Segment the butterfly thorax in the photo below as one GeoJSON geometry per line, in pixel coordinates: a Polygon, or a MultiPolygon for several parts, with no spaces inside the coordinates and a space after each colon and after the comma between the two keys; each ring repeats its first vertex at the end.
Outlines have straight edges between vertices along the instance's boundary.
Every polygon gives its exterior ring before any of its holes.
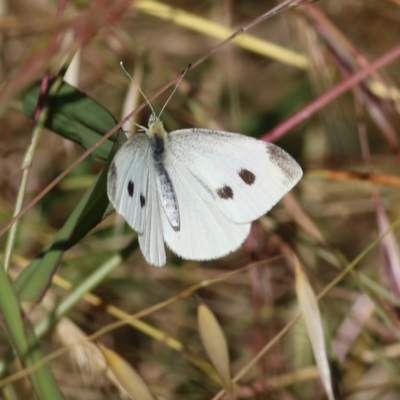
{"type": "Polygon", "coordinates": [[[164,128],[161,120],[155,116],[151,116],[149,122],[149,128],[147,134],[150,140],[150,144],[153,164],[155,169],[156,181],[157,190],[161,201],[162,207],[171,225],[175,228],[179,227],[180,223],[178,204],[174,188],[168,172],[165,167],[165,148],[168,144],[168,135],[164,128]]]}
{"type": "Polygon", "coordinates": [[[167,133],[163,127],[163,123],[160,118],[153,114],[152,114],[149,119],[148,126],[149,126],[147,134],[151,138],[156,135],[166,139],[167,137],[167,133]]]}

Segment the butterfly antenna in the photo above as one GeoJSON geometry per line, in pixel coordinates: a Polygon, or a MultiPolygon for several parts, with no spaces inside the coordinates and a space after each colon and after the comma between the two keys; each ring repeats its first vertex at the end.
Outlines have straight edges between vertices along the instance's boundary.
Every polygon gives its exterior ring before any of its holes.
{"type": "Polygon", "coordinates": [[[121,60],[120,65],[121,67],[125,73],[137,87],[139,91],[149,106],[152,112],[152,114],[156,115],[156,114],[150,102],[144,93],[139,86],[125,68],[123,63],[121,60]]]}
{"type": "Polygon", "coordinates": [[[175,87],[165,103],[160,112],[158,116],[159,119],[164,110],[172,97],[176,91],[180,83],[184,77],[191,67],[191,64],[188,64],[188,65],[182,73],[175,87]]]}

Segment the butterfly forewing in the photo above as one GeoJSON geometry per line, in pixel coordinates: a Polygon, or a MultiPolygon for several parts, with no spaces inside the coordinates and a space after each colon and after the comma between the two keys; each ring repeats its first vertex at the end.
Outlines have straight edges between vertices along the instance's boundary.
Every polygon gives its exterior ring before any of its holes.
{"type": "Polygon", "coordinates": [[[205,201],[210,203],[214,213],[223,213],[228,220],[237,223],[248,223],[260,217],[272,208],[298,181],[302,175],[302,170],[293,158],[277,146],[244,135],[203,129],[176,130],[169,134],[169,145],[170,151],[167,155],[166,166],[175,165],[177,170],[188,170],[193,179],[199,183],[200,191],[205,201]]]}
{"type": "Polygon", "coordinates": [[[250,230],[250,224],[236,224],[231,221],[210,202],[209,196],[205,195],[207,188],[203,187],[201,182],[195,179],[187,168],[178,159],[173,163],[166,163],[166,167],[174,187],[179,206],[180,220],[179,229],[172,227],[164,212],[161,212],[164,239],[170,249],[181,257],[196,260],[207,260],[221,257],[237,249],[244,241],[250,230]]]}
{"type": "Polygon", "coordinates": [[[130,139],[120,148],[110,166],[108,174],[107,192],[109,198],[117,212],[122,215],[133,229],[139,233],[143,233],[145,225],[145,210],[149,179],[149,165],[151,161],[150,154],[150,143],[146,134],[137,134],[130,139]]]}

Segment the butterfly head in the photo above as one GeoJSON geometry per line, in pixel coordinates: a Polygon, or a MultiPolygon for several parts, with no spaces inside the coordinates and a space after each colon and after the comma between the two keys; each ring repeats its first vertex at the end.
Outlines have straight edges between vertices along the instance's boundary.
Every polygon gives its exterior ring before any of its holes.
{"type": "Polygon", "coordinates": [[[154,112],[152,112],[149,118],[148,125],[149,128],[151,128],[151,127],[156,121],[160,119],[154,112]]]}

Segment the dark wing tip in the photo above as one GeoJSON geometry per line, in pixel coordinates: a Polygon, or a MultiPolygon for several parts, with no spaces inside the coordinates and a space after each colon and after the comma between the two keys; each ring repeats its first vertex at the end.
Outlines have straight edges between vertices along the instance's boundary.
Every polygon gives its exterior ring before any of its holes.
{"type": "Polygon", "coordinates": [[[303,172],[296,160],[285,151],[279,147],[275,145],[268,143],[266,148],[269,155],[273,163],[278,166],[283,173],[286,179],[288,184],[294,185],[299,181],[303,174],[303,172]]]}

